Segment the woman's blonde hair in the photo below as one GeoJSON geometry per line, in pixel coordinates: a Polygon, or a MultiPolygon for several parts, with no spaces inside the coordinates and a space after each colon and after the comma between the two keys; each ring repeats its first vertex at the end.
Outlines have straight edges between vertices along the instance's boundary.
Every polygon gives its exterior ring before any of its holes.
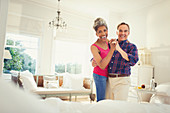
{"type": "Polygon", "coordinates": [[[108,29],[107,25],[105,20],[101,18],[97,18],[94,22],[94,23],[93,27],[96,32],[98,28],[98,27],[103,26],[107,27],[105,28],[108,29]]]}

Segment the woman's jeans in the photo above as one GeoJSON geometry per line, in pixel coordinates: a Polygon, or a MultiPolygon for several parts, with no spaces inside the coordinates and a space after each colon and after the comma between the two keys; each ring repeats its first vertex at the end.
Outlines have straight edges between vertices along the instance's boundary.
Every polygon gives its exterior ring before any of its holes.
{"type": "Polygon", "coordinates": [[[106,85],[107,77],[103,76],[93,73],[93,77],[95,82],[96,87],[97,101],[97,102],[101,100],[104,100],[105,99],[106,85]]]}

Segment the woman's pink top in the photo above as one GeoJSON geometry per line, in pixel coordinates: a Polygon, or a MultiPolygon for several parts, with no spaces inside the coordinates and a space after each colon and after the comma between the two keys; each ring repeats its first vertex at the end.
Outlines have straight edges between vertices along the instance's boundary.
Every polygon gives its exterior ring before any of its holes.
{"type": "MultiPolygon", "coordinates": [[[[103,76],[108,77],[108,64],[104,70],[103,70],[98,66],[94,67],[93,72],[93,73],[103,76]]],[[[95,44],[92,44],[95,46],[99,49],[101,58],[104,59],[107,55],[110,49],[109,50],[109,45],[108,48],[106,50],[100,47],[95,44]]]]}

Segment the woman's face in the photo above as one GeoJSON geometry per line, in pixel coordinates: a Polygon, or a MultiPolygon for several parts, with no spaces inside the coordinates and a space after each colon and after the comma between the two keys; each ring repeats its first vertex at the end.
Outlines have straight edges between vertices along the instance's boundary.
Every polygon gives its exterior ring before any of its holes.
{"type": "Polygon", "coordinates": [[[97,37],[98,36],[100,40],[106,41],[107,40],[108,32],[107,28],[105,26],[102,26],[98,27],[98,28],[96,32],[97,37]]]}

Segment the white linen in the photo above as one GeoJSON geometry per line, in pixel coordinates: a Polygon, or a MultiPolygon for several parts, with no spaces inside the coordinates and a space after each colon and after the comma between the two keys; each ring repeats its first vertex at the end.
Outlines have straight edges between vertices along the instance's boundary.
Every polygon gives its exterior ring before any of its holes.
{"type": "Polygon", "coordinates": [[[12,82],[8,82],[4,80],[0,77],[0,113],[59,113],[58,106],[57,109],[51,106],[50,107],[48,103],[42,103],[38,97],[37,95],[33,95],[28,92],[24,92],[24,91],[16,87],[12,82]]]}
{"type": "Polygon", "coordinates": [[[104,100],[97,103],[92,103],[94,104],[89,103],[69,102],[63,101],[59,99],[55,98],[50,98],[40,102],[40,98],[27,92],[25,92],[13,86],[8,82],[4,81],[0,76],[0,92],[1,90],[0,97],[0,113],[170,113],[170,105],[160,104],[147,104],[131,103],[123,101],[104,100]]]}
{"type": "Polygon", "coordinates": [[[170,82],[166,82],[168,83],[163,83],[159,85],[156,87],[156,91],[157,93],[153,95],[152,96],[150,100],[150,103],[156,103],[165,104],[169,104],[170,106],[170,82]]]}
{"type": "Polygon", "coordinates": [[[156,94],[152,96],[150,100],[150,103],[156,103],[165,104],[169,104],[170,106],[170,96],[158,95],[156,94]]]}
{"type": "Polygon", "coordinates": [[[163,83],[157,86],[156,89],[156,90],[159,94],[160,95],[170,96],[170,82],[166,82],[168,83],[163,83]]]}
{"type": "Polygon", "coordinates": [[[108,100],[104,100],[97,103],[89,104],[86,103],[70,102],[63,101],[59,99],[53,98],[49,98],[44,101],[45,103],[49,103],[52,106],[56,108],[56,107],[60,108],[60,113],[169,113],[170,111],[170,105],[160,104],[151,104],[147,103],[143,104],[136,103],[132,103],[124,101],[108,100]]]}

